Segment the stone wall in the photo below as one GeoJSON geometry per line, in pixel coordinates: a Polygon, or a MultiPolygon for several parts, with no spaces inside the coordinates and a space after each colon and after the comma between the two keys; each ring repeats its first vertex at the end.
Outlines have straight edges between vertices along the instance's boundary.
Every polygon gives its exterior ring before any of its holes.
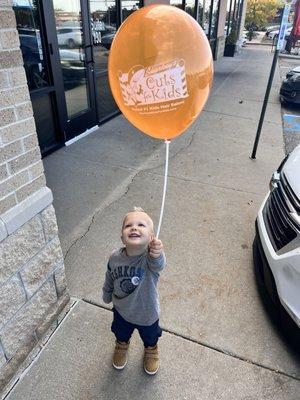
{"type": "Polygon", "coordinates": [[[217,39],[215,55],[215,59],[219,59],[219,58],[223,57],[224,53],[225,45],[225,36],[221,36],[223,37],[218,37],[217,39]]]}
{"type": "Polygon", "coordinates": [[[52,194],[46,184],[33,115],[20,48],[14,13],[11,0],[0,0],[0,391],[15,373],[27,356],[37,344],[69,300],[64,271],[63,257],[58,236],[55,212],[52,205],[52,194]]]}

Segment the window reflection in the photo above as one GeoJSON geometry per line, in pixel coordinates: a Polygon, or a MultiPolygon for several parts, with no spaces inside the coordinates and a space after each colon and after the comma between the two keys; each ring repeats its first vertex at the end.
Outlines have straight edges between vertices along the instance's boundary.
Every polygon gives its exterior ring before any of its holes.
{"type": "Polygon", "coordinates": [[[183,0],[170,0],[170,5],[173,6],[183,9],[183,0]]]}
{"type": "Polygon", "coordinates": [[[200,24],[203,29],[205,29],[205,10],[204,8],[205,0],[199,0],[198,5],[197,20],[199,24],[200,24]]]}
{"type": "Polygon", "coordinates": [[[116,32],[117,20],[116,5],[115,1],[90,0],[91,24],[91,28],[93,40],[93,43],[95,46],[100,45],[109,50],[114,36],[116,32]]]}
{"type": "Polygon", "coordinates": [[[227,5],[227,10],[225,28],[225,35],[228,36],[230,35],[232,31],[236,31],[238,27],[238,21],[240,20],[242,11],[242,5],[241,1],[237,0],[228,0],[227,5]]]}
{"type": "Polygon", "coordinates": [[[67,2],[63,0],[53,0],[56,25],[57,38],[59,47],[59,52],[62,70],[68,116],[70,118],[74,115],[86,110],[89,106],[87,88],[86,72],[84,46],[81,17],[81,13],[80,0],[68,0],[67,2]]]}
{"type": "Polygon", "coordinates": [[[131,0],[122,0],[121,5],[122,3],[122,21],[123,21],[131,14],[138,9],[142,7],[142,2],[131,0]]]}
{"type": "Polygon", "coordinates": [[[217,35],[217,24],[218,14],[219,0],[212,0],[212,16],[210,33],[210,37],[211,39],[215,39],[217,35]]]}
{"type": "Polygon", "coordinates": [[[210,29],[209,28],[209,24],[211,5],[211,0],[204,0],[203,3],[203,28],[206,35],[209,36],[210,29]]]}
{"type": "Polygon", "coordinates": [[[13,8],[15,13],[20,43],[28,85],[30,90],[38,89],[45,86],[48,86],[49,82],[46,71],[41,39],[37,6],[35,1],[27,0],[15,0],[13,3],[13,8]]]}
{"type": "Polygon", "coordinates": [[[185,11],[189,14],[194,18],[195,18],[195,0],[186,0],[186,2],[185,11]]]}
{"type": "Polygon", "coordinates": [[[90,0],[91,24],[91,28],[93,40],[94,69],[96,82],[98,116],[100,121],[114,112],[117,111],[117,107],[113,99],[109,86],[107,77],[108,63],[108,58],[111,45],[117,29],[117,25],[116,2],[108,0],[90,0]]]}
{"type": "Polygon", "coordinates": [[[224,31],[225,36],[228,36],[229,33],[231,28],[232,20],[232,12],[233,0],[228,0],[227,2],[226,19],[224,31]]]}

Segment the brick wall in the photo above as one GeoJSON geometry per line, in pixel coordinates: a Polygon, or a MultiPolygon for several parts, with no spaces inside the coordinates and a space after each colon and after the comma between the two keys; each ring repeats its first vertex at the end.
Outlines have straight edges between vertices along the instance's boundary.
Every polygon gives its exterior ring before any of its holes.
{"type": "MultiPolygon", "coordinates": [[[[40,150],[38,144],[31,104],[28,90],[21,52],[20,53],[18,34],[15,28],[15,19],[13,10],[9,7],[1,7],[0,15],[0,50],[1,54],[0,61],[0,144],[1,148],[0,153],[0,213],[5,212],[41,187],[45,186],[45,181],[41,159],[40,150]]],[[[8,4],[9,0],[1,3],[8,4]]]]}
{"type": "Polygon", "coordinates": [[[65,279],[63,257],[58,236],[55,212],[52,205],[52,194],[46,183],[27,84],[19,42],[14,13],[11,0],[0,0],[0,392],[14,375],[33,348],[37,346],[43,335],[69,301],[69,296],[65,279]]]}

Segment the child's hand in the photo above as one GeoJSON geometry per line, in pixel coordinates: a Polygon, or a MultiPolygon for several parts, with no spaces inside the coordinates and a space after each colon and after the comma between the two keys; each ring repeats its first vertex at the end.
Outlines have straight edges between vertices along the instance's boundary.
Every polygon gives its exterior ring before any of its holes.
{"type": "Polygon", "coordinates": [[[156,258],[160,257],[160,256],[162,253],[163,249],[163,245],[160,239],[154,238],[149,244],[149,253],[151,257],[156,258]]]}

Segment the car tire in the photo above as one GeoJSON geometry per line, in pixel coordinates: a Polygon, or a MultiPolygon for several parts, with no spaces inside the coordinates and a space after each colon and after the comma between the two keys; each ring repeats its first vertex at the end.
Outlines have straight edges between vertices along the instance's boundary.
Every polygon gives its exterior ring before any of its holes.
{"type": "Polygon", "coordinates": [[[270,277],[269,291],[271,291],[271,293],[268,292],[265,281],[265,277],[266,275],[259,250],[257,237],[255,236],[252,247],[253,251],[253,260],[256,282],[259,293],[264,305],[272,320],[277,324],[280,322],[280,303],[274,279],[272,275],[269,275],[270,277]]]}
{"type": "Polygon", "coordinates": [[[271,270],[266,271],[261,258],[257,237],[255,236],[253,243],[253,261],[256,280],[257,288],[265,308],[273,323],[279,330],[282,337],[284,337],[294,351],[300,355],[300,329],[291,318],[281,303],[278,295],[274,278],[271,270]],[[267,289],[266,276],[269,280],[267,289]]]}

